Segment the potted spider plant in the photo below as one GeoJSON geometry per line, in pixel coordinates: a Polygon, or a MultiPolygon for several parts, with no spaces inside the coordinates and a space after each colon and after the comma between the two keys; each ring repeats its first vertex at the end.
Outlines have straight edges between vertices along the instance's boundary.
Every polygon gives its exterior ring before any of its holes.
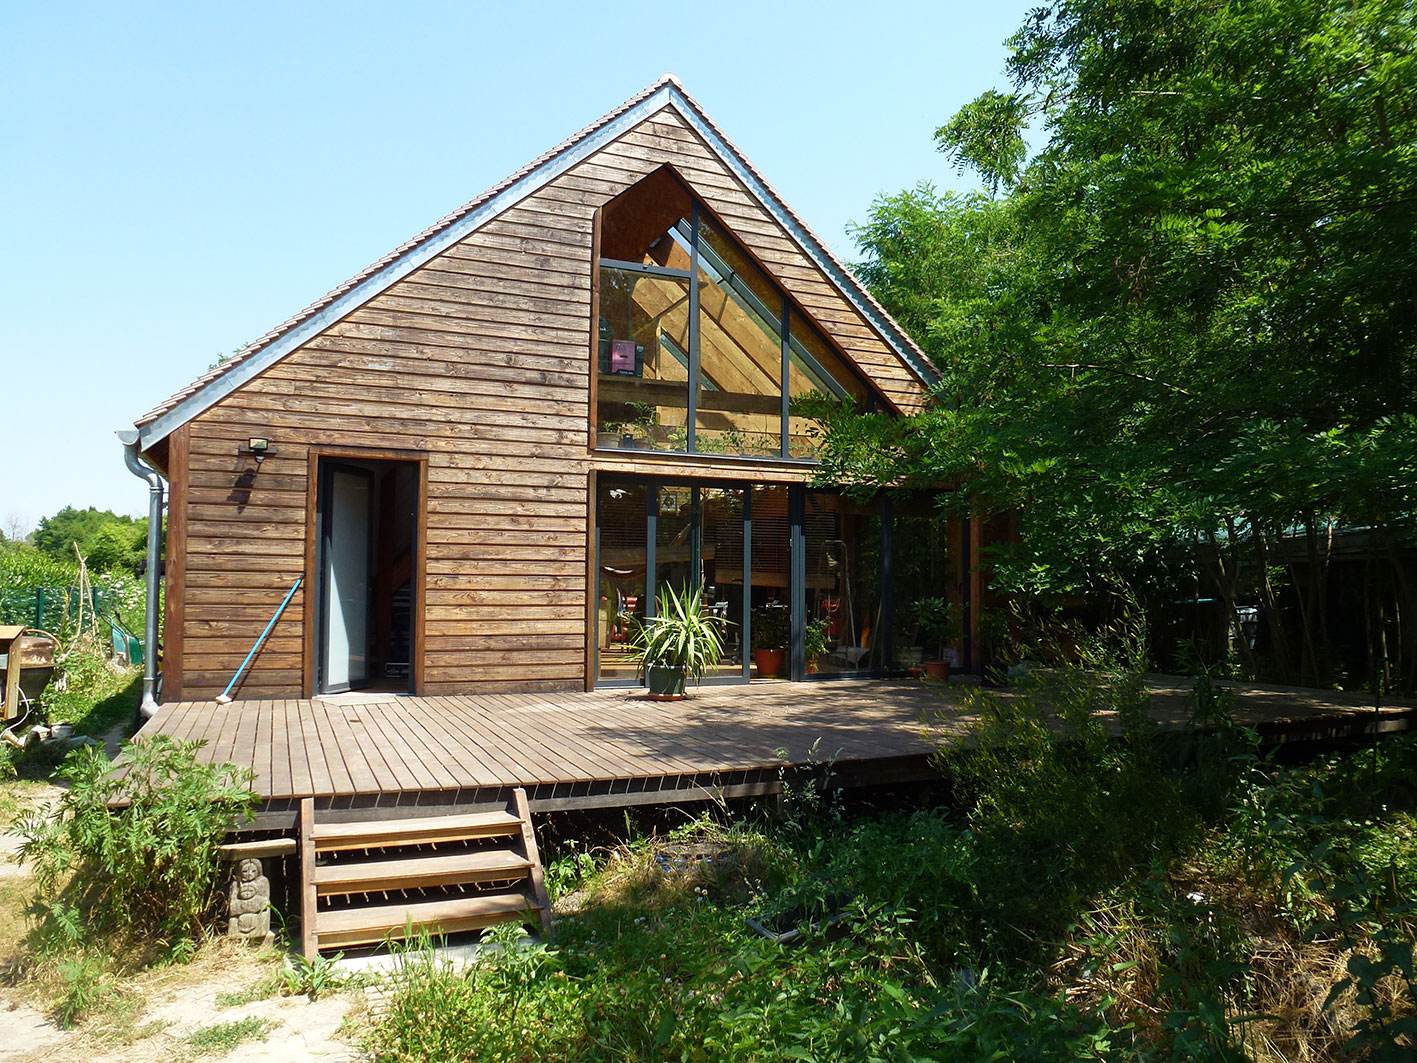
{"type": "Polygon", "coordinates": [[[686,697],[686,680],[691,677],[697,681],[720,661],[723,655],[722,620],[705,608],[701,588],[680,595],[670,586],[659,593],[657,614],[637,629],[630,643],[630,657],[637,663],[652,700],[679,700],[686,697]]]}

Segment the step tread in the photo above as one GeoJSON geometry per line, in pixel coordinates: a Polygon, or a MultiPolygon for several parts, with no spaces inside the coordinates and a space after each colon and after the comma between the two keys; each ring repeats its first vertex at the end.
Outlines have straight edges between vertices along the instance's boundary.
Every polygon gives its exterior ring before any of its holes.
{"type": "Polygon", "coordinates": [[[518,853],[503,849],[486,849],[463,852],[316,866],[314,878],[321,893],[334,893],[345,887],[350,891],[402,888],[421,884],[448,884],[461,880],[459,876],[523,875],[531,868],[531,861],[518,853]]]}
{"type": "Polygon", "coordinates": [[[359,907],[336,911],[318,913],[315,920],[317,937],[375,933],[381,934],[400,929],[410,922],[415,928],[432,924],[453,928],[485,919],[492,919],[537,909],[534,900],[525,893],[514,891],[493,893],[427,902],[359,907]]]}
{"type": "Polygon", "coordinates": [[[316,849],[392,846],[402,844],[418,844],[419,839],[455,840],[460,837],[482,837],[519,833],[522,821],[518,816],[504,810],[406,819],[346,822],[315,822],[312,833],[316,849]]]}

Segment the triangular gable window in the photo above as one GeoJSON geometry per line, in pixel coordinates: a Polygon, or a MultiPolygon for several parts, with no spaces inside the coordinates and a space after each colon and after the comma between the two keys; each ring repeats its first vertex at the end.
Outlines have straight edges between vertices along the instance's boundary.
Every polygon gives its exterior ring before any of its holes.
{"type": "Polygon", "coordinates": [[[597,416],[600,444],[697,453],[806,458],[814,453],[807,423],[789,412],[789,399],[814,392],[871,405],[872,393],[860,376],[668,168],[661,168],[607,204],[602,212],[599,287],[597,416]]]}

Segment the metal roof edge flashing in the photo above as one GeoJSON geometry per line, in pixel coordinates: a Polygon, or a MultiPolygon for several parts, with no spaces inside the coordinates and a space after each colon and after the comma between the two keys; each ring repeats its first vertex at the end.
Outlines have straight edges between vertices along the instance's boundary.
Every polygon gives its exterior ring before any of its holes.
{"type": "Polygon", "coordinates": [[[670,90],[670,97],[675,107],[697,132],[730,167],[738,178],[749,187],[778,222],[917,375],[928,388],[939,382],[939,372],[915,352],[913,343],[895,323],[866,295],[859,280],[836,260],[815,235],[795,215],[781,198],[759,175],[738,149],[726,140],[713,124],[676,82],[670,90]]]}

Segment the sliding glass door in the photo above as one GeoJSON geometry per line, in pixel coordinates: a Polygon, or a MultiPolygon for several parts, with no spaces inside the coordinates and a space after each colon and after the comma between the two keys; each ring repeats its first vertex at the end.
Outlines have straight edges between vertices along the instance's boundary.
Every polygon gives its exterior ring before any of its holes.
{"type": "Polygon", "coordinates": [[[596,531],[597,609],[594,658],[597,685],[634,684],[638,674],[628,652],[636,631],[655,615],[658,595],[671,588],[678,594],[700,590],[722,633],[726,656],[704,681],[743,682],[756,678],[799,678],[878,674],[891,668],[890,508],[885,502],[855,503],[838,494],[785,485],[743,486],[710,482],[603,479],[598,486],[596,531]],[[780,665],[751,651],[755,650],[783,650],[780,665]]]}

